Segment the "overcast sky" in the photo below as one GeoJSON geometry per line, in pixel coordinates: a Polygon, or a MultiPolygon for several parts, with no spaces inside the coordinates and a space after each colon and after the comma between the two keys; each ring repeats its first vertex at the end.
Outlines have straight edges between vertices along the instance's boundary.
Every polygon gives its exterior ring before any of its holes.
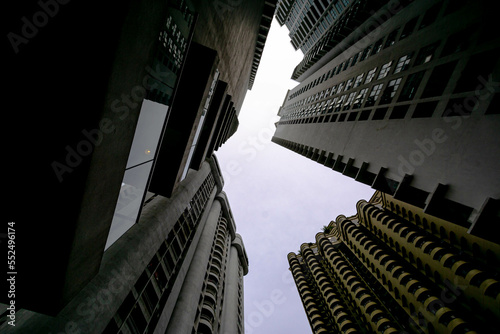
{"type": "Polygon", "coordinates": [[[287,253],[298,251],[303,242],[314,242],[316,233],[340,214],[351,215],[355,213],[356,202],[361,199],[369,199],[375,191],[371,188],[270,141],[275,130],[274,122],[280,119],[277,114],[288,90],[299,84],[290,79],[293,69],[302,59],[302,52],[293,50],[288,37],[288,30],[273,20],[253,87],[247,94],[239,116],[240,125],[237,132],[216,152],[225,180],[225,187],[238,231],[242,235],[249,260],[249,272],[245,277],[245,333],[273,334],[310,333],[310,328],[291,274],[288,270],[287,253]]]}

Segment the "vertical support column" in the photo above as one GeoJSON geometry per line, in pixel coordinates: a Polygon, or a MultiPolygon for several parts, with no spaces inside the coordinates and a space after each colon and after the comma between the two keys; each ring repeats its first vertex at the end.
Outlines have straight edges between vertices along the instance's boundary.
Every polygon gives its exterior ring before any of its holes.
{"type": "Polygon", "coordinates": [[[233,244],[230,248],[228,264],[227,264],[225,292],[224,300],[225,306],[223,311],[221,329],[221,333],[226,334],[234,334],[239,333],[238,324],[240,321],[238,311],[240,307],[238,303],[240,297],[239,292],[240,277],[239,273],[240,269],[240,263],[238,259],[239,256],[237,247],[233,244]]]}
{"type": "Polygon", "coordinates": [[[185,279],[166,332],[167,333],[190,333],[192,329],[193,323],[196,313],[200,293],[202,289],[207,267],[210,257],[212,244],[214,239],[221,209],[220,201],[216,199],[213,203],[200,239],[197,246],[185,279]]]}

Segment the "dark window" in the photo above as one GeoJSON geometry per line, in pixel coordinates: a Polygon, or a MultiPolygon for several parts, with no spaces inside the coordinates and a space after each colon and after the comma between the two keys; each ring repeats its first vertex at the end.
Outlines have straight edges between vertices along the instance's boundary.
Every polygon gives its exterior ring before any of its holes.
{"type": "Polygon", "coordinates": [[[412,34],[418,20],[418,17],[415,17],[406,23],[402,31],[400,38],[400,40],[405,38],[412,34]]]}
{"type": "Polygon", "coordinates": [[[426,71],[419,71],[421,72],[414,73],[408,76],[404,85],[401,93],[398,100],[399,102],[404,101],[412,100],[415,96],[417,90],[419,86],[425,72],[426,71]]]}
{"type": "Polygon", "coordinates": [[[414,64],[415,66],[423,64],[428,62],[432,60],[434,56],[434,54],[440,43],[439,41],[434,43],[433,43],[421,48],[417,56],[414,64]]]}
{"type": "Polygon", "coordinates": [[[398,28],[392,31],[388,36],[386,41],[384,45],[384,48],[386,48],[393,45],[396,41],[396,38],[399,30],[399,26],[398,28]]]}
{"type": "Polygon", "coordinates": [[[372,51],[370,55],[371,56],[372,56],[378,53],[382,48],[383,42],[383,38],[381,38],[375,43],[372,51]]]}
{"type": "Polygon", "coordinates": [[[437,66],[433,69],[432,73],[422,94],[422,98],[442,95],[448,83],[448,80],[451,76],[454,70],[458,60],[441,65],[437,66]]]}
{"type": "Polygon", "coordinates": [[[376,109],[374,114],[372,120],[380,120],[384,119],[385,116],[388,110],[388,108],[379,108],[377,109],[376,109]]]}
{"type": "Polygon", "coordinates": [[[406,115],[407,112],[409,108],[409,105],[404,105],[400,106],[395,106],[392,111],[390,116],[389,119],[403,119],[406,115]]]}
{"type": "Polygon", "coordinates": [[[436,19],[438,15],[441,8],[442,3],[440,2],[439,2],[427,10],[419,26],[419,29],[422,29],[428,26],[433,23],[436,19]]]}
{"type": "Polygon", "coordinates": [[[368,120],[370,116],[371,112],[371,110],[363,110],[360,115],[358,121],[361,121],[368,120]]]}
{"type": "Polygon", "coordinates": [[[369,46],[364,49],[359,61],[363,61],[365,58],[366,60],[366,58],[370,51],[372,47],[372,45],[369,46]]]}
{"type": "Polygon", "coordinates": [[[459,52],[464,51],[468,47],[470,43],[470,39],[471,31],[469,30],[465,30],[454,34],[449,37],[446,42],[441,53],[441,57],[447,56],[459,52]]]}
{"type": "Polygon", "coordinates": [[[348,117],[347,121],[355,121],[357,116],[358,112],[351,112],[348,117]]]}
{"type": "Polygon", "coordinates": [[[499,49],[494,49],[471,56],[458,81],[454,91],[456,93],[476,90],[476,88],[480,83],[480,79],[482,78],[487,81],[493,70],[498,60],[499,49]]]}
{"type": "Polygon", "coordinates": [[[432,117],[434,111],[439,101],[433,101],[429,102],[419,103],[416,107],[413,113],[412,118],[421,118],[432,117]]]}

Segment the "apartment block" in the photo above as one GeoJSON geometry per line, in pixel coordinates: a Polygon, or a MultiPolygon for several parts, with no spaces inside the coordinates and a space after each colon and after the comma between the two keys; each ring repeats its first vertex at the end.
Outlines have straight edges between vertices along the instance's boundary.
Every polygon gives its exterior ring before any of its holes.
{"type": "Polygon", "coordinates": [[[499,55],[500,41],[492,28],[496,19],[490,1],[414,1],[279,1],[276,15],[279,22],[289,28],[292,45],[305,51],[304,58],[291,75],[299,84],[288,92],[278,113],[280,119],[272,141],[349,177],[423,209],[430,214],[466,227],[473,235],[499,242],[498,233],[489,233],[499,220],[500,179],[496,173],[500,168],[500,139],[497,134],[500,124],[498,101],[499,55]]]}
{"type": "Polygon", "coordinates": [[[356,215],[349,217],[340,215],[317,234],[315,242],[303,243],[298,253],[288,253],[290,269],[293,276],[313,333],[490,333],[495,331],[500,321],[500,245],[469,234],[465,228],[426,213],[419,207],[397,200],[393,196],[377,191],[369,201],[361,200],[356,205],[356,215]]]}

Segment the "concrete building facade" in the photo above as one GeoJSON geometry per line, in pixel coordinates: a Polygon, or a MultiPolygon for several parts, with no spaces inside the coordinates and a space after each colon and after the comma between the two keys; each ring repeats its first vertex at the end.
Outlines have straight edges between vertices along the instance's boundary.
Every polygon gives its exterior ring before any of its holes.
{"type": "MultiPolygon", "coordinates": [[[[252,88],[275,8],[274,1],[145,1],[129,0],[94,4],[63,1],[31,1],[9,4],[5,21],[6,51],[5,95],[16,102],[16,110],[6,117],[6,154],[15,162],[7,166],[8,207],[6,220],[15,227],[15,262],[9,270],[15,277],[15,299],[1,293],[2,306],[15,302],[16,327],[2,327],[20,332],[71,332],[74,327],[84,333],[113,332],[140,332],[163,331],[173,324],[170,318],[183,318],[175,309],[177,295],[194,303],[190,326],[200,332],[231,332],[242,323],[242,277],[247,269],[244,247],[238,235],[222,188],[223,182],[213,154],[238,128],[238,115],[247,91],[252,88]],[[203,300],[192,299],[189,284],[203,285],[203,300]],[[214,250],[205,259],[194,251],[203,246],[214,250]],[[206,276],[210,272],[217,272],[218,286],[206,276]],[[190,270],[191,258],[205,267],[190,270]],[[26,201],[27,189],[39,189],[26,201]],[[223,299],[232,309],[220,307],[223,299]]],[[[0,244],[7,244],[7,235],[1,233],[0,244]]],[[[7,320],[3,309],[1,321],[7,320]]]]}
{"type": "Polygon", "coordinates": [[[203,163],[199,171],[191,170],[180,185],[180,189],[170,198],[152,194],[143,207],[140,221],[109,247],[104,254],[99,272],[55,317],[26,310],[17,310],[14,328],[6,322],[0,328],[8,332],[17,333],[175,333],[243,333],[243,276],[248,273],[248,260],[241,236],[236,233],[236,228],[227,197],[222,189],[223,181],[217,161],[214,156],[203,163]]]}
{"type": "Polygon", "coordinates": [[[313,333],[490,333],[495,331],[500,322],[500,245],[468,234],[467,229],[426,213],[420,208],[396,199],[390,195],[377,191],[369,201],[362,200],[357,203],[357,214],[351,217],[339,216],[326,227],[324,231],[317,234],[315,242],[302,244],[298,253],[289,253],[287,259],[313,333]]]}
{"type": "Polygon", "coordinates": [[[428,213],[468,228],[470,233],[498,242],[498,233],[488,233],[499,221],[500,178],[497,173],[500,168],[500,153],[498,91],[499,70],[498,53],[500,41],[491,28],[495,21],[488,1],[417,1],[279,1],[276,16],[280,23],[292,28],[290,35],[297,48],[317,31],[323,31],[306,50],[302,62],[296,66],[292,78],[300,83],[288,92],[278,114],[280,118],[273,140],[277,144],[294,151],[367,185],[424,209],[428,213]],[[306,17],[318,17],[315,27],[306,17]],[[328,29],[321,29],[322,22],[329,22],[328,29]]]}

